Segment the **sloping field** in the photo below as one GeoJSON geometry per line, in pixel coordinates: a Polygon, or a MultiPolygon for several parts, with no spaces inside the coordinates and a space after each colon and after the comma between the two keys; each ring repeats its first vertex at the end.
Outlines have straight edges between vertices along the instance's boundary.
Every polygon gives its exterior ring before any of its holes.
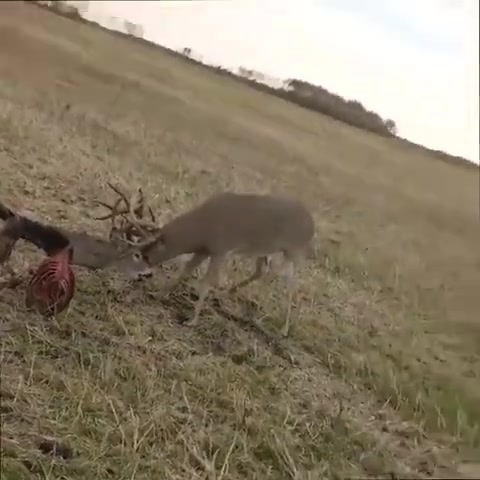
{"type": "MultiPolygon", "coordinates": [[[[178,321],[191,313],[193,280],[165,299],[155,293],[172,271],[161,268],[153,281],[131,287],[107,272],[92,274],[78,269],[78,291],[69,312],[54,324],[25,312],[21,290],[0,291],[0,325],[14,326],[1,334],[1,399],[2,480],[39,479],[135,479],[298,480],[396,474],[405,477],[479,477],[480,406],[480,259],[478,213],[478,171],[444,163],[422,152],[347,126],[262,93],[157,50],[18,2],[1,2],[0,7],[0,199],[13,206],[22,205],[54,223],[106,233],[108,227],[95,220],[94,199],[107,198],[106,180],[121,181],[132,190],[141,184],[163,220],[219,190],[288,192],[308,203],[316,218],[318,258],[299,272],[300,297],[294,310],[296,320],[289,339],[280,339],[284,292],[281,281],[260,282],[233,298],[219,292],[196,329],[182,326],[178,321]],[[72,459],[41,453],[38,441],[49,436],[73,449],[72,459]],[[250,320],[262,318],[264,330],[253,327],[250,320]]],[[[22,243],[15,253],[16,269],[39,260],[40,254],[22,243]]],[[[239,262],[224,275],[230,283],[244,275],[252,262],[239,262]]]]}

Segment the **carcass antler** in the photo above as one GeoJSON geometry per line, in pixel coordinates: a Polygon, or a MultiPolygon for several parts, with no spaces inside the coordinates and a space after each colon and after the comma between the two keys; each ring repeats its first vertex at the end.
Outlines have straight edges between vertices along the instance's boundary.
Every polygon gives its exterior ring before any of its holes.
{"type": "Polygon", "coordinates": [[[156,217],[151,207],[146,204],[145,195],[140,187],[130,198],[118,187],[109,182],[107,184],[119,197],[112,206],[104,202],[96,201],[97,204],[109,209],[110,213],[100,217],[96,217],[97,220],[106,220],[111,219],[111,224],[110,239],[115,240],[121,240],[133,245],[146,238],[158,229],[156,222],[156,217]],[[145,210],[149,212],[150,221],[144,221],[145,210]],[[120,217],[120,222],[118,227],[115,223],[116,217],[120,217]],[[124,206],[121,208],[122,201],[124,206]],[[137,236],[137,240],[133,239],[137,236]]]}

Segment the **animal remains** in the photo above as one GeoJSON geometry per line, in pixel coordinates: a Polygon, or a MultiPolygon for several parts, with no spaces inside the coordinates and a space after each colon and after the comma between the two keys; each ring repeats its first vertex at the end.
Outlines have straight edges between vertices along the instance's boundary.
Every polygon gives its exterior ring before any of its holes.
{"type": "Polygon", "coordinates": [[[75,290],[75,277],[70,264],[73,254],[73,247],[69,245],[50,257],[42,261],[38,268],[33,274],[27,285],[25,303],[27,307],[38,312],[42,315],[57,315],[68,307],[73,297],[75,290]]]}
{"type": "Polygon", "coordinates": [[[75,289],[75,278],[74,273],[70,265],[74,264],[95,270],[105,268],[115,269],[129,278],[137,280],[152,275],[150,267],[144,262],[138,249],[126,244],[111,231],[109,241],[88,234],[84,232],[73,232],[54,226],[46,225],[15,213],[0,202],[0,218],[5,221],[0,231],[0,264],[8,262],[18,239],[22,239],[33,244],[45,252],[49,258],[45,259],[34,273],[26,287],[26,306],[44,315],[55,315],[66,309],[73,297],[75,289]]]}
{"type": "Polygon", "coordinates": [[[94,270],[107,269],[114,270],[133,280],[138,280],[152,276],[152,270],[143,260],[140,250],[133,244],[122,238],[118,233],[118,228],[113,221],[108,240],[82,231],[73,231],[60,227],[45,224],[16,214],[0,202],[0,218],[8,223],[10,218],[18,216],[17,234],[19,238],[32,244],[43,251],[49,256],[56,254],[62,248],[71,245],[73,252],[71,264],[94,270]]]}
{"type": "MultiPolygon", "coordinates": [[[[69,263],[71,259],[73,251],[67,238],[60,233],[54,231],[50,236],[49,253],[57,252],[54,255],[44,260],[39,267],[33,274],[26,288],[26,306],[37,311],[43,315],[59,313],[67,308],[73,296],[75,287],[75,279],[69,263]]],[[[5,219],[0,235],[1,260],[4,262],[10,259],[14,246],[25,230],[25,224],[28,220],[0,204],[0,216],[5,219]]],[[[10,274],[11,278],[9,284],[12,288],[22,282],[10,267],[10,274]]]]}
{"type": "Polygon", "coordinates": [[[7,220],[0,227],[0,267],[4,268],[12,279],[16,276],[14,271],[9,262],[16,243],[19,238],[19,219],[14,215],[6,219],[7,220]]]}

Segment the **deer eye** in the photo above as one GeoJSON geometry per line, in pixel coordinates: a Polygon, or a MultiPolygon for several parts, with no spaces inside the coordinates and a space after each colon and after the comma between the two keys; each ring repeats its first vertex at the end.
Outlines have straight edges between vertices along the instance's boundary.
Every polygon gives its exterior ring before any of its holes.
{"type": "Polygon", "coordinates": [[[140,253],[136,252],[133,255],[133,257],[135,261],[139,261],[141,260],[141,256],[140,253]]]}

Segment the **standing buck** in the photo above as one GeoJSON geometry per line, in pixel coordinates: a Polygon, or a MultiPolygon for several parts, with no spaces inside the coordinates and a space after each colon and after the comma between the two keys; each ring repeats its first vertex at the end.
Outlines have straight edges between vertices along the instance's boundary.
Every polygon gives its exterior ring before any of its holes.
{"type": "MultiPolygon", "coordinates": [[[[307,256],[312,250],[312,242],[314,234],[314,222],[312,216],[305,206],[296,199],[282,196],[228,193],[221,193],[212,196],[198,206],[175,218],[160,228],[153,223],[141,223],[136,217],[133,206],[129,205],[125,195],[117,192],[128,206],[121,214],[118,210],[119,201],[111,207],[103,204],[111,209],[111,214],[101,219],[112,218],[112,223],[116,215],[122,215],[125,229],[143,239],[138,245],[146,262],[152,266],[157,265],[184,254],[193,254],[176,275],[166,286],[166,292],[171,291],[205,261],[209,259],[207,271],[201,282],[198,299],[195,305],[193,318],[188,322],[189,326],[197,324],[207,295],[210,289],[219,283],[221,270],[229,254],[242,254],[256,257],[255,268],[252,274],[231,288],[229,292],[234,292],[265,275],[269,255],[283,252],[284,262],[284,274],[286,278],[288,291],[288,306],[282,333],[288,335],[290,320],[295,268],[301,259],[307,256]],[[154,235],[149,241],[148,235],[154,235]]],[[[140,192],[141,204],[143,204],[143,196],[140,192]]],[[[153,221],[154,216],[149,210],[153,221]]]]}

